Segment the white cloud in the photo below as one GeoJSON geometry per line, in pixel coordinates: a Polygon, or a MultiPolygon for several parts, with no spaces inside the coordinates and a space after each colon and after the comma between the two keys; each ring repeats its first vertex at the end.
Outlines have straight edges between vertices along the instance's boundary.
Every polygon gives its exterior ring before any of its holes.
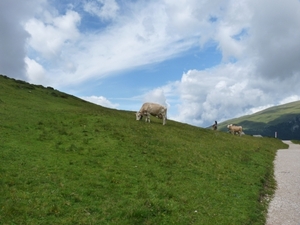
{"type": "Polygon", "coordinates": [[[27,57],[26,56],[25,60],[27,67],[27,78],[30,83],[39,84],[45,83],[49,83],[47,79],[46,72],[42,65],[41,65],[37,62],[36,61],[31,59],[27,57]]]}
{"type": "Polygon", "coordinates": [[[80,97],[83,99],[90,102],[106,107],[111,108],[116,108],[114,109],[118,108],[118,104],[115,104],[109,101],[109,100],[102,96],[89,96],[85,97],[80,97]]]}
{"type": "Polygon", "coordinates": [[[273,1],[269,0],[262,2],[256,0],[249,3],[250,7],[253,12],[253,16],[250,21],[251,27],[249,40],[246,46],[246,50],[249,55],[256,59],[257,69],[258,75],[268,78],[278,78],[285,79],[294,75],[295,72],[300,70],[300,66],[299,62],[300,56],[300,52],[296,50],[300,48],[300,36],[300,32],[296,27],[300,27],[300,4],[298,0],[292,0],[287,4],[279,0],[273,1]]]}
{"type": "Polygon", "coordinates": [[[211,69],[201,71],[191,70],[183,74],[181,81],[174,86],[177,92],[179,91],[180,101],[177,105],[178,109],[176,114],[173,113],[172,119],[200,126],[207,126],[211,124],[216,120],[220,122],[247,114],[253,113],[271,106],[281,104],[299,99],[299,95],[293,95],[297,87],[297,83],[289,84],[290,80],[283,82],[280,80],[270,81],[266,84],[266,80],[261,79],[254,83],[251,79],[254,75],[252,66],[238,63],[227,63],[211,69]],[[280,101],[284,96],[290,96],[285,99],[280,101]]]}
{"type": "MultiPolygon", "coordinates": [[[[175,33],[167,33],[167,28],[172,18],[169,18],[163,3],[155,4],[136,4],[127,6],[132,7],[129,15],[124,14],[103,30],[89,33],[81,33],[79,37],[78,25],[80,21],[80,16],[77,12],[68,10],[65,15],[57,15],[47,10],[47,16],[31,19],[26,25],[26,30],[31,34],[31,38],[29,42],[31,48],[47,59],[51,59],[51,68],[46,61],[44,67],[48,67],[49,72],[58,79],[57,86],[65,85],[65,86],[95,78],[103,78],[115,72],[138,67],[162,61],[173,57],[195,45],[198,41],[194,35],[187,34],[174,31],[175,33]],[[66,70],[66,63],[72,66],[73,70],[66,70]]],[[[110,3],[106,1],[104,5],[110,3]]],[[[42,13],[45,15],[46,11],[42,13]]]]}
{"type": "Polygon", "coordinates": [[[78,13],[73,11],[68,11],[65,15],[49,18],[47,19],[47,23],[35,18],[31,19],[26,23],[25,28],[27,32],[31,35],[29,42],[30,47],[31,47],[36,51],[40,53],[47,59],[63,58],[64,56],[63,48],[75,43],[79,36],[80,35],[77,26],[80,21],[80,17],[78,13]]]}
{"type": "Polygon", "coordinates": [[[168,105],[165,94],[162,88],[158,88],[153,90],[152,90],[146,93],[143,97],[143,101],[146,102],[152,102],[160,104],[164,106],[168,106],[168,105]]]}
{"type": "Polygon", "coordinates": [[[259,112],[266,109],[275,106],[271,104],[267,104],[269,105],[260,106],[249,109],[249,111],[245,114],[249,115],[253,114],[257,112],[259,112]]]}
{"type": "Polygon", "coordinates": [[[97,0],[95,1],[89,1],[84,3],[84,10],[89,13],[98,17],[104,20],[114,19],[116,16],[119,9],[119,7],[116,1],[114,0],[97,0]]]}
{"type": "Polygon", "coordinates": [[[280,106],[282,104],[290,103],[289,102],[299,101],[300,99],[300,95],[292,95],[290,96],[289,96],[283,99],[279,102],[280,106]]]}
{"type": "Polygon", "coordinates": [[[215,120],[221,121],[256,112],[271,106],[285,103],[299,99],[300,92],[298,87],[300,70],[299,63],[300,57],[299,50],[300,31],[294,28],[300,26],[300,1],[292,1],[286,5],[279,1],[268,1],[261,4],[256,1],[244,1],[240,2],[230,1],[222,15],[217,15],[216,26],[211,36],[218,44],[223,56],[224,64],[208,70],[191,70],[183,74],[179,85],[180,93],[180,104],[178,104],[178,112],[173,119],[201,126],[208,126],[215,120]],[[232,57],[236,60],[232,63],[228,62],[232,57]]]}
{"type": "Polygon", "coordinates": [[[25,46],[26,40],[30,35],[23,29],[24,22],[31,18],[36,10],[38,10],[43,3],[44,5],[45,0],[34,0],[28,1],[10,0],[8,1],[1,1],[0,12],[0,53],[0,74],[6,74],[6,75],[21,79],[25,79],[26,69],[26,64],[24,60],[26,56],[25,46]]]}

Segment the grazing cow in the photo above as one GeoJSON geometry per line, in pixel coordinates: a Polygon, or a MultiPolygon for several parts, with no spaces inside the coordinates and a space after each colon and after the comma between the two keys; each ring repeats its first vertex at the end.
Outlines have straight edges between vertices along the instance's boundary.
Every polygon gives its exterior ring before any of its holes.
{"type": "Polygon", "coordinates": [[[212,129],[215,130],[217,130],[217,121],[214,122],[216,123],[212,125],[212,129]]]}
{"type": "Polygon", "coordinates": [[[141,108],[136,114],[136,120],[140,120],[144,117],[142,116],[146,116],[146,117],[145,121],[150,123],[150,115],[155,116],[156,116],[161,119],[163,119],[163,124],[164,126],[166,122],[167,112],[167,108],[159,104],[155,103],[144,103],[141,108]]]}
{"type": "Polygon", "coordinates": [[[230,133],[234,134],[237,133],[241,136],[243,134],[242,127],[243,126],[236,126],[232,124],[230,124],[226,127],[228,128],[230,133]]]}

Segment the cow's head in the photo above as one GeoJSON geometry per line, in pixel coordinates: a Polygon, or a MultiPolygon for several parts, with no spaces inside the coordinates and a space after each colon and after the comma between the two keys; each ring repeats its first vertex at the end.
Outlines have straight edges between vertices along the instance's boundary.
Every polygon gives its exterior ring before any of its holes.
{"type": "Polygon", "coordinates": [[[143,114],[141,112],[137,112],[136,115],[136,120],[141,120],[143,118],[143,114]]]}

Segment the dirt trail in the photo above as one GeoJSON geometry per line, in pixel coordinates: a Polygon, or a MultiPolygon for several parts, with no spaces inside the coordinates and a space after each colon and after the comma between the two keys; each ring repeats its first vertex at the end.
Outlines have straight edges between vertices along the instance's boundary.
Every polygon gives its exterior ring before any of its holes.
{"type": "Polygon", "coordinates": [[[293,144],[291,141],[282,141],[290,146],[289,148],[284,150],[278,150],[276,156],[274,163],[275,165],[274,171],[277,184],[277,188],[274,197],[270,203],[268,211],[268,215],[266,225],[300,225],[300,145],[293,144]]]}

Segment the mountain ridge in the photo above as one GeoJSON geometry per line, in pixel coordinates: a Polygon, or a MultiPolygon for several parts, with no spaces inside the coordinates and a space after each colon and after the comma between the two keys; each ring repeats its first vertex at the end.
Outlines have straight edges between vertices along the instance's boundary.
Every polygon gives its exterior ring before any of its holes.
{"type": "Polygon", "coordinates": [[[219,130],[227,132],[227,124],[237,124],[243,126],[244,133],[250,135],[259,135],[271,137],[276,137],[283,140],[300,140],[300,101],[296,101],[288,103],[277,106],[274,106],[263,110],[250,115],[243,116],[238,118],[231,119],[223,122],[219,124],[219,130]]]}

